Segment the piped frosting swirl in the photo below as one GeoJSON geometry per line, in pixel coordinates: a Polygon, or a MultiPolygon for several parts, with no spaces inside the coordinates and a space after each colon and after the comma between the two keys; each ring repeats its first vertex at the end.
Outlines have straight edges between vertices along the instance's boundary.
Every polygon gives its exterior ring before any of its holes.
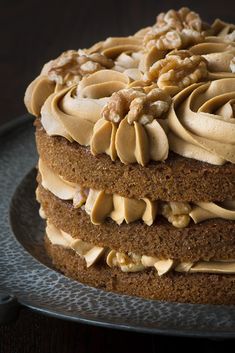
{"type": "Polygon", "coordinates": [[[151,159],[156,161],[166,159],[168,154],[168,142],[166,134],[159,120],[169,109],[171,100],[169,96],[159,89],[154,87],[138,88],[128,88],[130,80],[126,74],[112,70],[101,70],[83,79],[79,84],[62,90],[51,95],[46,101],[42,109],[41,123],[49,135],[60,135],[71,141],[75,141],[82,145],[91,146],[91,152],[95,155],[102,153],[108,154],[114,161],[117,157],[124,163],[137,163],[144,165],[151,159]]]}
{"type": "Polygon", "coordinates": [[[235,163],[235,123],[234,114],[235,92],[235,78],[226,78],[202,84],[194,84],[186,88],[175,96],[171,107],[168,114],[168,119],[169,127],[171,131],[168,136],[171,150],[186,157],[198,159],[213,164],[221,165],[227,162],[235,163]]]}
{"type": "Polygon", "coordinates": [[[92,138],[94,125],[100,118],[101,112],[109,97],[112,93],[126,87],[129,82],[129,78],[125,74],[111,70],[101,70],[83,79],[79,85],[75,85],[64,89],[51,95],[46,101],[42,109],[41,116],[41,121],[43,126],[49,135],[61,135],[71,141],[75,141],[82,145],[89,146],[92,138]]]}
{"type": "Polygon", "coordinates": [[[137,162],[143,166],[147,164],[150,159],[157,161],[167,159],[169,149],[167,137],[163,127],[158,119],[162,117],[168,111],[171,100],[164,92],[157,88],[149,88],[134,88],[124,89],[114,93],[103,109],[102,114],[102,119],[98,120],[94,127],[94,132],[91,143],[91,150],[93,154],[98,154],[104,152],[110,155],[113,161],[118,156],[121,161],[126,164],[137,162]]]}

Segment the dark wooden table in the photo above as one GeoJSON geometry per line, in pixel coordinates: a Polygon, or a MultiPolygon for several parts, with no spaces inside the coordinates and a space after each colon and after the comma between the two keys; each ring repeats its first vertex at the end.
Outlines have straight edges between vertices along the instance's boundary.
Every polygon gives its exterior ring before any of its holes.
{"type": "MultiPolygon", "coordinates": [[[[201,13],[205,20],[210,21],[217,17],[235,23],[235,0],[180,1],[134,0],[101,0],[97,1],[85,0],[69,0],[65,1],[53,0],[0,0],[0,68],[1,88],[0,111],[0,125],[26,112],[23,103],[24,92],[28,83],[38,74],[43,63],[55,57],[62,51],[90,46],[94,42],[110,36],[121,36],[133,33],[138,29],[154,22],[156,14],[161,11],[186,5],[201,13]]],[[[0,353],[22,353],[53,352],[57,353],[110,352],[117,353],[134,352],[171,352],[181,350],[185,347],[189,351],[194,347],[200,352],[228,351],[230,341],[212,341],[204,339],[179,338],[147,335],[136,333],[124,332],[72,323],[42,316],[27,310],[23,310],[17,322],[9,325],[0,327],[0,353]]]]}

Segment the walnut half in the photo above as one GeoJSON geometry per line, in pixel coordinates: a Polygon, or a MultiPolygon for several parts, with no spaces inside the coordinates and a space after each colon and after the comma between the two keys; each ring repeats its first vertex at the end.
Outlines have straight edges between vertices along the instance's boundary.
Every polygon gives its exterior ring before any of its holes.
{"type": "Polygon", "coordinates": [[[195,30],[191,29],[184,29],[181,31],[169,28],[168,26],[161,28],[154,28],[144,36],[144,45],[147,50],[149,50],[153,47],[155,47],[159,50],[185,49],[191,46],[201,42],[204,40],[204,36],[199,32],[195,30]]]}
{"type": "Polygon", "coordinates": [[[71,85],[79,82],[82,77],[95,72],[99,70],[107,68],[111,68],[114,64],[112,60],[107,58],[105,55],[99,53],[87,54],[82,50],[74,51],[76,50],[70,50],[63,53],[56,59],[50,62],[44,66],[42,73],[47,74],[50,79],[61,85],[71,85]]]}
{"type": "Polygon", "coordinates": [[[171,104],[171,100],[169,96],[159,88],[154,87],[147,92],[145,88],[132,88],[124,89],[114,93],[113,94],[108,102],[103,109],[102,115],[105,119],[113,122],[118,123],[127,116],[127,120],[129,124],[132,124],[135,120],[144,125],[151,122],[156,118],[162,117],[163,114],[167,112],[171,104]]]}
{"type": "Polygon", "coordinates": [[[190,221],[190,217],[189,214],[191,210],[191,208],[189,204],[184,202],[170,202],[168,203],[163,203],[161,206],[161,213],[174,227],[179,228],[183,228],[187,227],[190,221]]]}
{"type": "Polygon", "coordinates": [[[185,49],[192,45],[204,41],[204,34],[203,30],[207,27],[202,21],[199,15],[189,9],[184,7],[179,10],[180,11],[171,10],[166,13],[161,13],[157,18],[156,24],[145,34],[143,42],[145,49],[150,50],[153,46],[160,50],[185,49]]]}
{"type": "Polygon", "coordinates": [[[120,267],[120,269],[124,272],[136,272],[141,271],[145,269],[144,265],[141,262],[141,256],[131,252],[127,253],[116,252],[115,250],[111,250],[108,254],[106,260],[106,262],[110,268],[115,266],[120,267]]]}
{"type": "Polygon", "coordinates": [[[173,28],[180,30],[187,28],[195,30],[199,32],[202,31],[203,25],[203,23],[200,17],[200,15],[186,7],[183,7],[177,11],[175,10],[169,10],[169,11],[165,13],[161,13],[157,16],[156,27],[162,27],[167,25],[173,28]]]}
{"type": "Polygon", "coordinates": [[[155,81],[161,89],[165,89],[168,87],[174,87],[173,93],[186,87],[192,84],[197,82],[204,81],[208,74],[207,65],[207,61],[202,56],[198,55],[194,55],[189,51],[183,50],[178,51],[173,51],[166,55],[166,57],[156,62],[150,67],[149,71],[144,75],[147,80],[155,81]]]}

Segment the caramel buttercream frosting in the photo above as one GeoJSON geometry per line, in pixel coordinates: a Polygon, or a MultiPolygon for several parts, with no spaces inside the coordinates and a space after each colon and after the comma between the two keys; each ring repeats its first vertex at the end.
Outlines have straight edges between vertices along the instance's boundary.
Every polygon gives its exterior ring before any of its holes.
{"type": "Polygon", "coordinates": [[[108,38],[104,41],[98,42],[88,49],[85,51],[89,54],[97,53],[97,52],[101,53],[107,57],[115,60],[121,53],[133,53],[142,51],[143,47],[143,33],[140,32],[133,36],[121,37],[110,37],[108,38]]]}
{"type": "Polygon", "coordinates": [[[65,248],[74,250],[78,255],[86,261],[86,264],[88,268],[94,264],[104,253],[104,248],[92,245],[92,244],[85,242],[79,239],[75,239],[71,237],[72,236],[62,230],[60,230],[57,228],[51,223],[47,221],[46,231],[47,235],[51,242],[53,244],[61,246],[65,248]]]}
{"type": "Polygon", "coordinates": [[[101,70],[83,78],[79,84],[59,91],[49,96],[42,108],[41,123],[49,135],[60,135],[71,141],[75,141],[82,145],[91,146],[91,152],[95,155],[102,153],[107,153],[114,161],[117,157],[125,164],[136,162],[144,166],[150,160],[163,160],[167,158],[168,154],[168,140],[164,128],[164,124],[159,119],[163,118],[170,106],[171,100],[169,96],[163,91],[153,86],[139,87],[134,87],[128,88],[130,84],[130,79],[126,74],[112,70],[101,70]]]}
{"type": "Polygon", "coordinates": [[[151,160],[159,161],[167,159],[169,149],[167,136],[164,127],[164,120],[161,124],[161,119],[168,110],[170,106],[171,100],[167,94],[158,88],[147,87],[145,88],[129,88],[114,92],[102,111],[102,118],[98,120],[94,127],[93,134],[91,141],[91,151],[94,155],[105,152],[110,155],[111,159],[114,160],[118,157],[124,164],[127,164],[136,162],[144,166],[151,160]]]}
{"type": "Polygon", "coordinates": [[[110,267],[119,267],[122,272],[137,272],[146,270],[148,268],[154,268],[159,276],[164,275],[171,271],[191,273],[210,273],[233,274],[235,273],[235,262],[233,259],[229,260],[214,260],[206,261],[202,260],[194,263],[192,262],[184,262],[174,259],[160,259],[156,257],[144,255],[139,255],[131,252],[125,253],[116,251],[112,249],[101,247],[85,242],[80,239],[75,239],[69,234],[57,228],[47,220],[46,232],[47,236],[52,244],[64,247],[64,248],[73,250],[77,255],[84,259],[88,268],[102,260],[110,267]]]}
{"type": "Polygon", "coordinates": [[[40,158],[38,166],[41,177],[41,183],[44,188],[49,191],[61,200],[71,200],[74,208],[82,207],[86,213],[90,216],[91,222],[96,225],[104,222],[108,217],[120,225],[124,222],[129,223],[139,220],[150,226],[156,221],[158,216],[164,216],[175,228],[183,228],[187,227],[191,219],[196,223],[213,218],[220,218],[230,220],[235,220],[235,201],[229,200],[220,203],[206,202],[191,203],[183,202],[173,202],[153,201],[147,198],[141,199],[128,198],[115,194],[108,194],[103,190],[85,189],[74,183],[67,181],[60,176],[55,174],[51,168],[47,166],[40,158]]]}
{"type": "Polygon", "coordinates": [[[215,36],[222,38],[229,38],[230,41],[234,41],[235,37],[235,25],[230,23],[225,22],[219,19],[216,19],[212,25],[210,31],[210,33],[214,35],[215,36]]]}
{"type": "Polygon", "coordinates": [[[233,64],[235,56],[235,37],[220,37],[210,36],[205,38],[203,42],[190,47],[189,51],[195,55],[198,55],[202,57],[206,60],[209,73],[208,78],[210,80],[229,77],[234,77],[235,70],[233,64]]]}
{"type": "Polygon", "coordinates": [[[25,94],[25,104],[29,112],[36,116],[39,116],[44,102],[53,92],[63,89],[64,87],[73,85],[79,82],[83,77],[100,70],[113,67],[114,62],[101,53],[94,53],[88,54],[83,50],[69,50],[62,53],[59,57],[54,60],[52,60],[45,64],[40,74],[28,87],[25,94]]]}
{"type": "Polygon", "coordinates": [[[183,156],[218,165],[228,162],[234,163],[234,108],[235,50],[235,26],[217,19],[211,26],[204,23],[198,14],[185,7],[177,11],[171,10],[158,16],[155,24],[127,37],[110,37],[93,45],[89,49],[70,50],[61,54],[58,58],[45,64],[40,74],[27,88],[25,96],[25,103],[30,113],[41,117],[42,125],[49,135],[58,135],[84,146],[88,146],[92,154],[97,155],[105,152],[113,160],[119,159],[124,164],[137,163],[145,167],[150,161],[162,161],[167,160],[169,149],[183,156]],[[169,96],[173,97],[172,103],[169,96]]]}
{"type": "Polygon", "coordinates": [[[234,114],[235,92],[235,78],[218,79],[211,82],[194,84],[184,89],[175,96],[167,117],[170,130],[168,137],[171,150],[186,157],[198,159],[213,164],[221,165],[227,162],[235,163],[235,123],[234,114]]]}
{"type": "Polygon", "coordinates": [[[49,96],[42,108],[41,115],[41,121],[43,126],[49,135],[60,135],[71,141],[75,141],[82,145],[89,146],[92,138],[94,125],[100,118],[102,109],[105,105],[113,92],[118,91],[126,87],[129,82],[129,77],[122,73],[112,70],[101,70],[83,78],[79,84],[64,89],[49,96]]]}

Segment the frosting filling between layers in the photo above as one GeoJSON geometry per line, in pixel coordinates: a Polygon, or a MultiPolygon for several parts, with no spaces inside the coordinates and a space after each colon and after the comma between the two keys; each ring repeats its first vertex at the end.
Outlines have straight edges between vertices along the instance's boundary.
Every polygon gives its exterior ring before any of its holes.
{"type": "Polygon", "coordinates": [[[123,197],[116,194],[107,194],[104,190],[85,189],[74,183],[68,182],[58,175],[40,159],[38,165],[41,178],[41,183],[43,187],[62,200],[72,200],[74,208],[82,207],[89,216],[93,224],[99,224],[109,217],[119,225],[124,222],[129,223],[139,220],[143,220],[147,225],[151,226],[158,215],[163,215],[174,226],[180,228],[186,227],[190,221],[190,217],[196,224],[208,219],[219,218],[231,220],[235,220],[235,201],[228,200],[218,204],[210,202],[198,202],[194,204],[190,204],[185,202],[171,202],[153,201],[147,198],[141,200],[123,197]]]}
{"type": "Polygon", "coordinates": [[[47,221],[46,233],[51,243],[69,249],[74,250],[78,256],[82,257],[86,262],[88,268],[103,258],[108,266],[113,267],[119,267],[124,272],[136,272],[145,270],[147,268],[155,268],[159,276],[163,275],[173,270],[177,272],[196,273],[208,273],[235,274],[235,260],[219,261],[220,260],[207,261],[199,261],[195,263],[191,262],[182,262],[171,259],[159,259],[155,257],[143,255],[139,255],[132,253],[121,253],[107,248],[99,247],[83,241],[79,239],[75,239],[65,232],[56,228],[54,225],[47,221]]]}

